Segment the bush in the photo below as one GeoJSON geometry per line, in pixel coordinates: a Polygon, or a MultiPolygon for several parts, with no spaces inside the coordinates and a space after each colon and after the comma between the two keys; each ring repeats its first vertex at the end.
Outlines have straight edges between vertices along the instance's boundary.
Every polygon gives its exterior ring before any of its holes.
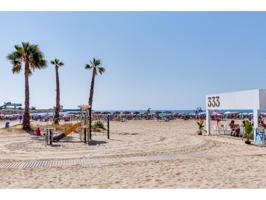
{"type": "Polygon", "coordinates": [[[198,129],[197,133],[199,134],[197,135],[201,135],[204,133],[202,132],[206,132],[207,131],[203,128],[205,128],[204,122],[201,118],[198,122],[197,120],[198,129]]]}
{"type": "Polygon", "coordinates": [[[93,125],[93,128],[96,129],[104,129],[105,130],[104,124],[100,121],[98,120],[99,121],[95,121],[93,125]]]}
{"type": "Polygon", "coordinates": [[[245,126],[244,124],[245,132],[245,136],[244,136],[246,139],[246,141],[250,141],[248,140],[252,139],[253,126],[251,122],[249,121],[245,121],[245,126]]]}

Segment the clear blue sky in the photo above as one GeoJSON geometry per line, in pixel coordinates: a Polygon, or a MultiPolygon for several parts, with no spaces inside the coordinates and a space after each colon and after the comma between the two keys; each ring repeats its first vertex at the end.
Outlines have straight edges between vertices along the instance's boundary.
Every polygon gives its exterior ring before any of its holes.
{"type": "MultiPolygon", "coordinates": [[[[23,73],[15,75],[11,74],[11,66],[5,56],[14,49],[14,45],[26,41],[38,44],[48,60],[56,57],[64,61],[65,65],[60,71],[61,87],[61,102],[64,108],[74,108],[88,101],[91,72],[84,69],[84,64],[94,57],[102,59],[107,72],[102,76],[98,76],[96,82],[94,104],[94,109],[102,110],[107,109],[145,109],[149,107],[153,109],[192,109],[198,106],[204,107],[204,96],[209,93],[230,91],[259,88],[266,88],[266,12],[260,12],[163,12],[62,12],[58,13],[44,12],[21,13],[17,12],[1,12],[0,17],[1,30],[0,35],[1,40],[0,47],[0,102],[9,101],[24,103],[24,84],[23,73]]],[[[45,70],[35,71],[30,81],[31,105],[40,108],[54,107],[55,103],[55,74],[53,66],[49,65],[45,70]]]]}

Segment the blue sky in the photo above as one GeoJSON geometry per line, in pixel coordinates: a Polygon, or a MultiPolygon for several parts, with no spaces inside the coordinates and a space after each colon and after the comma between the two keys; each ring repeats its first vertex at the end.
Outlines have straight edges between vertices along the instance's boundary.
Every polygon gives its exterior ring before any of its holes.
{"type": "MultiPolygon", "coordinates": [[[[84,69],[84,64],[94,57],[101,59],[106,69],[106,74],[97,77],[95,90],[94,109],[100,110],[111,109],[145,109],[149,107],[153,109],[192,109],[198,106],[204,107],[205,94],[212,93],[259,88],[266,88],[266,12],[56,12],[0,12],[0,19],[1,28],[0,35],[0,87],[1,91],[0,102],[9,101],[24,103],[24,84],[23,73],[12,75],[11,66],[6,57],[9,52],[13,51],[15,44],[19,44],[23,41],[28,41],[39,45],[48,61],[56,57],[64,61],[65,65],[60,71],[61,91],[61,104],[66,108],[74,108],[88,101],[91,72],[84,69]]],[[[55,76],[54,67],[50,65],[46,69],[35,71],[30,80],[31,105],[40,108],[54,107],[55,103],[55,76]]]]}

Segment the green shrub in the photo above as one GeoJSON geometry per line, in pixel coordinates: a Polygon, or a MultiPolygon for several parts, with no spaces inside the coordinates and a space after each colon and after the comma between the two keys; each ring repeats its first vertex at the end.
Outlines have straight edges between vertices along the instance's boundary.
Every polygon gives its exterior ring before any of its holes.
{"type": "Polygon", "coordinates": [[[197,120],[198,129],[197,133],[199,134],[197,135],[201,135],[204,133],[202,132],[206,132],[207,131],[203,128],[205,128],[204,121],[203,120],[199,120],[198,122],[197,120]]]}
{"type": "Polygon", "coordinates": [[[96,129],[104,129],[105,130],[104,124],[100,121],[98,120],[99,121],[95,121],[93,125],[93,128],[96,129]]]}
{"type": "Polygon", "coordinates": [[[249,141],[250,141],[251,138],[252,140],[253,133],[252,135],[253,130],[253,126],[251,122],[250,121],[246,121],[244,126],[245,130],[245,136],[244,136],[248,142],[249,141]]]}

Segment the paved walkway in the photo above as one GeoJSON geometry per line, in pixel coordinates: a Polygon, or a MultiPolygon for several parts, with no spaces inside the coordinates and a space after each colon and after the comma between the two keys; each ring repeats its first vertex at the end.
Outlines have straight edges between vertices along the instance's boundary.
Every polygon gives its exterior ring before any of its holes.
{"type": "Polygon", "coordinates": [[[86,158],[82,159],[83,158],[77,159],[71,159],[51,160],[46,160],[28,161],[12,162],[8,162],[0,163],[0,168],[7,168],[12,169],[10,168],[16,169],[33,168],[37,168],[58,167],[64,166],[81,165],[88,165],[109,164],[114,163],[129,162],[140,161],[161,160],[172,160],[176,159],[176,156],[172,155],[162,155],[158,156],[148,156],[128,157],[122,157],[104,158],[106,157],[93,159],[86,158]]]}

